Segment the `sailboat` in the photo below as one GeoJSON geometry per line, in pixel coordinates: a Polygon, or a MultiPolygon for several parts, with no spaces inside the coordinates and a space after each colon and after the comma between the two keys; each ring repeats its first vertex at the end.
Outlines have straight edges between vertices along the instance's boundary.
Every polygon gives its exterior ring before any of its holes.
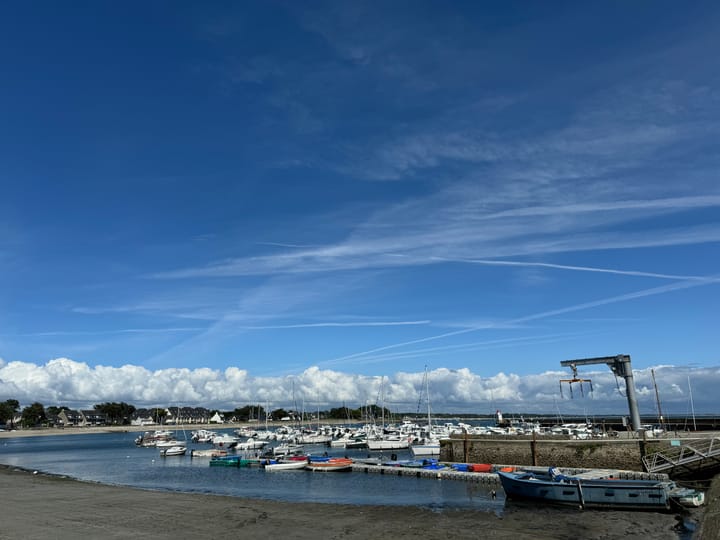
{"type": "Polygon", "coordinates": [[[426,435],[421,442],[410,444],[411,453],[416,457],[439,457],[440,453],[440,439],[433,431],[432,427],[430,401],[429,388],[429,384],[427,366],[425,366],[424,382],[427,407],[427,428],[426,435]]]}
{"type": "Polygon", "coordinates": [[[391,430],[385,423],[385,405],[384,382],[384,375],[381,379],[380,391],[381,399],[381,419],[382,427],[381,431],[376,431],[372,434],[369,433],[367,439],[367,448],[372,451],[397,450],[407,449],[409,445],[408,437],[394,429],[391,430]]]}

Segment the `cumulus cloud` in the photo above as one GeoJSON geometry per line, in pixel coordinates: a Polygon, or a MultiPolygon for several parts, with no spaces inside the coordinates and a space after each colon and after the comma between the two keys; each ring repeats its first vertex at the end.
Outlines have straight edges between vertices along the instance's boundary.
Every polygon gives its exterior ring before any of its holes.
{"type": "MultiPolygon", "coordinates": [[[[559,378],[568,378],[570,372],[556,371],[522,375],[502,372],[484,378],[468,368],[453,370],[442,368],[429,371],[426,385],[424,372],[401,372],[384,376],[371,376],[347,373],[312,366],[297,374],[278,377],[259,377],[240,367],[231,367],[221,370],[205,368],[187,369],[174,368],[152,371],[140,366],[126,365],[119,367],[95,366],[59,357],[41,365],[24,362],[0,360],[0,398],[19,400],[23,406],[37,400],[47,406],[60,405],[86,408],[105,401],[123,401],[142,407],[177,405],[228,409],[258,402],[273,408],[303,408],[309,411],[345,405],[352,408],[378,403],[397,413],[426,411],[428,395],[433,412],[462,413],[492,413],[497,408],[506,412],[580,414],[625,414],[627,410],[624,381],[615,379],[610,370],[600,366],[582,373],[582,377],[593,379],[593,390],[586,384],[583,397],[576,386],[571,400],[567,386],[561,396],[559,378]]],[[[720,382],[720,367],[700,368],[659,366],[654,368],[662,410],[665,415],[689,415],[692,407],[698,413],[718,413],[714,392],[720,382]]],[[[651,416],[658,412],[650,367],[633,371],[641,414],[651,416]]]]}

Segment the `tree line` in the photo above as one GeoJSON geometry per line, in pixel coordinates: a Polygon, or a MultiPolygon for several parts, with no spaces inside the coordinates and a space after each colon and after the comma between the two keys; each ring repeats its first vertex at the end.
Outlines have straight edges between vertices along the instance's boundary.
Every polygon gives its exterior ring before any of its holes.
{"type": "MultiPolygon", "coordinates": [[[[384,418],[389,420],[392,415],[389,410],[375,405],[359,408],[339,407],[307,415],[282,408],[267,411],[261,405],[247,405],[228,411],[213,410],[208,412],[208,418],[218,412],[224,420],[233,420],[237,422],[283,420],[300,421],[310,419],[328,419],[353,421],[384,418]]],[[[66,406],[50,406],[46,408],[41,402],[35,402],[20,410],[19,400],[9,399],[0,403],[0,424],[5,424],[11,429],[15,428],[15,420],[20,413],[20,426],[27,428],[47,425],[50,419],[55,417],[65,410],[72,410],[66,406]]],[[[110,425],[128,425],[139,410],[135,406],[124,402],[105,402],[93,406],[94,410],[104,414],[110,425]]],[[[182,417],[182,409],[178,407],[162,408],[158,407],[148,410],[154,422],[162,425],[169,411],[174,417],[182,417]]]]}

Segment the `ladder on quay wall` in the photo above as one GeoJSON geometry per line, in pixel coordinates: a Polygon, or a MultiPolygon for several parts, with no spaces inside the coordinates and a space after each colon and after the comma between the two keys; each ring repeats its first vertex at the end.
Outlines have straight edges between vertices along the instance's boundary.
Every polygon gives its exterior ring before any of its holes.
{"type": "Polygon", "coordinates": [[[707,468],[720,466],[720,437],[715,437],[708,439],[696,439],[685,441],[679,446],[672,446],[665,450],[644,456],[642,460],[647,472],[653,473],[660,472],[689,472],[698,471],[707,468]]]}

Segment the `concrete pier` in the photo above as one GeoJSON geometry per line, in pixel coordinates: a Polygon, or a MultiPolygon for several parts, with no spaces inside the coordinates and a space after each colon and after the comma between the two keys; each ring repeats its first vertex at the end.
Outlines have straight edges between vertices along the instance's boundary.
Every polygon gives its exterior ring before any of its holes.
{"type": "MultiPolygon", "coordinates": [[[[358,472],[398,476],[438,479],[472,482],[486,484],[500,484],[497,473],[482,473],[457,471],[450,468],[451,463],[445,463],[449,468],[439,470],[408,467],[373,465],[354,462],[352,470],[358,472]]],[[[604,470],[581,468],[563,468],[558,469],[564,474],[571,476],[578,476],[586,478],[607,478],[611,477],[620,479],[667,480],[668,476],[664,474],[652,474],[627,470],[604,470]]],[[[545,467],[522,467],[523,470],[542,472],[548,469],[545,467]]],[[[497,468],[506,467],[510,465],[496,465],[497,468]]]]}

